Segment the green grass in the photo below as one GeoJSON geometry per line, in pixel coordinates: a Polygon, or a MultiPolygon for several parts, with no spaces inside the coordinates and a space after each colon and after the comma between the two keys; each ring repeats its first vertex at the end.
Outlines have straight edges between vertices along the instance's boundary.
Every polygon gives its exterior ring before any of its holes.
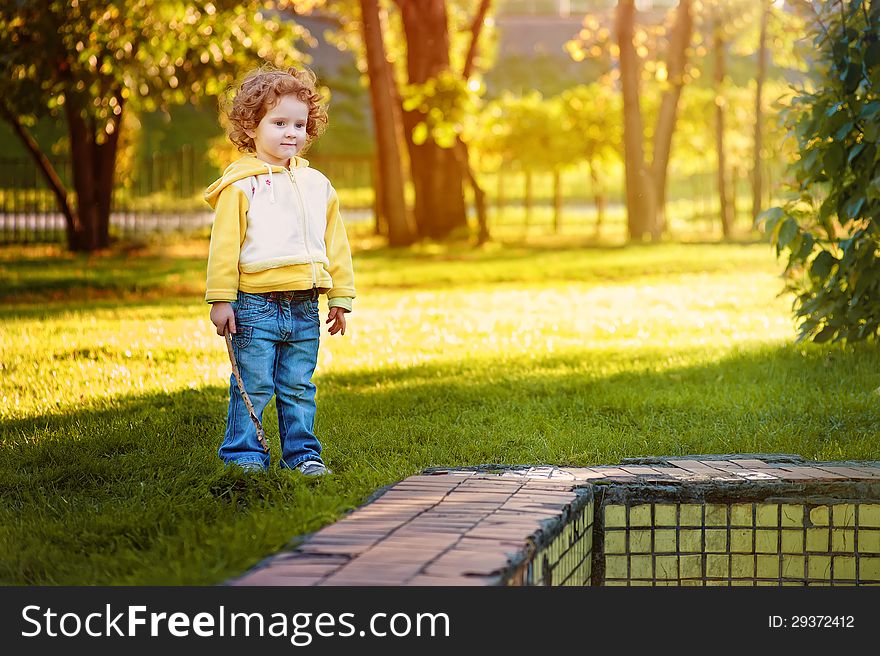
{"type": "MultiPolygon", "coordinates": [[[[206,241],[175,242],[93,257],[63,255],[50,248],[0,249],[0,494],[0,584],[213,584],[239,574],[293,539],[334,521],[379,489],[430,466],[461,466],[487,463],[614,464],[624,457],[705,453],[797,453],[809,459],[875,459],[880,445],[880,354],[875,343],[854,346],[795,344],[789,298],[779,297],[781,267],[766,244],[665,244],[615,248],[549,240],[484,247],[426,245],[404,251],[358,247],[354,256],[359,293],[345,338],[324,336],[319,357],[317,430],[335,476],[311,481],[273,469],[268,475],[248,476],[224,471],[215,454],[224,428],[229,367],[223,342],[213,331],[202,297],[206,241]]],[[[274,463],[278,459],[277,422],[271,405],[264,418],[274,463]]]]}

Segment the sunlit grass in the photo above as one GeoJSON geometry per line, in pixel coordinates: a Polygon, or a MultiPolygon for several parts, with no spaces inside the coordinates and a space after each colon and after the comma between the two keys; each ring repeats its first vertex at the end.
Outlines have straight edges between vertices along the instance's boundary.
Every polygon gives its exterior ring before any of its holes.
{"type": "MultiPolygon", "coordinates": [[[[277,470],[252,478],[224,472],[216,455],[224,425],[229,368],[224,343],[213,331],[202,296],[206,242],[183,242],[103,257],[60,257],[52,249],[0,250],[5,287],[0,294],[0,517],[0,583],[198,584],[219,582],[246,569],[296,536],[316,529],[363,502],[375,490],[427,467],[501,463],[603,464],[638,455],[785,452],[818,459],[873,459],[880,445],[880,356],[875,344],[850,347],[795,344],[789,299],[780,295],[779,266],[767,244],[690,245],[670,244],[592,249],[552,237],[536,243],[485,247],[423,245],[407,251],[359,250],[354,254],[359,294],[345,337],[323,337],[318,366],[318,430],[334,477],[310,482],[277,470]]],[[[270,440],[278,434],[271,406],[264,419],[270,440]]]]}

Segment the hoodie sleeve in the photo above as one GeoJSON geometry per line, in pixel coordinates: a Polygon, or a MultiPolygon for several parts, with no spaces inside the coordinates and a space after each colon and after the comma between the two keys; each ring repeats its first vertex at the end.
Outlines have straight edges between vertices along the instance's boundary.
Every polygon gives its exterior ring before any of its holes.
{"type": "Polygon", "coordinates": [[[327,225],[325,235],[326,250],[330,264],[329,272],[333,281],[333,287],[327,293],[329,307],[339,306],[351,311],[351,302],[355,295],[354,279],[350,247],[345,229],[340,213],[338,196],[336,191],[331,185],[329,189],[329,195],[327,207],[327,225]]]}
{"type": "Polygon", "coordinates": [[[205,300],[209,303],[223,301],[230,302],[236,300],[239,286],[239,254],[247,224],[248,201],[244,193],[235,185],[229,185],[221,191],[216,203],[208,258],[206,292],[205,300]]]}

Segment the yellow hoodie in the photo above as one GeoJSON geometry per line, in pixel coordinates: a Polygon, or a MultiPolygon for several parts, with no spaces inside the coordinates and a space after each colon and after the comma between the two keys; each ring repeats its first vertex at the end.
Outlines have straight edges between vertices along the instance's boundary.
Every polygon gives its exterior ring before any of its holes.
{"type": "Polygon", "coordinates": [[[206,302],[236,301],[238,291],[257,293],[318,288],[318,293],[327,293],[330,307],[338,306],[350,311],[355,293],[350,248],[340,213],[337,193],[324,175],[308,166],[308,161],[299,157],[291,157],[290,168],[270,164],[248,154],[229,165],[221,178],[208,187],[204,197],[215,211],[207,268],[206,302]]]}

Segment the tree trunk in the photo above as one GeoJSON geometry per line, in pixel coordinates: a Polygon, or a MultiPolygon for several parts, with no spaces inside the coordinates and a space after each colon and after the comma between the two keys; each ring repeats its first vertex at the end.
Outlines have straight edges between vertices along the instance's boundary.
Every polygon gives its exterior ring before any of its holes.
{"type": "Polygon", "coordinates": [[[731,225],[735,224],[738,214],[737,201],[739,184],[741,177],[741,169],[738,165],[731,168],[730,189],[729,199],[730,197],[730,214],[732,221],[731,225]]]}
{"type": "Polygon", "coordinates": [[[602,190],[601,182],[598,173],[598,168],[592,162],[588,162],[588,166],[590,174],[591,184],[596,210],[596,223],[595,227],[594,238],[599,239],[601,235],[601,229],[603,225],[607,200],[602,190]]]}
{"type": "Polygon", "coordinates": [[[533,182],[531,170],[525,170],[525,184],[524,203],[525,211],[524,222],[525,232],[527,233],[530,226],[531,220],[533,200],[533,182]]]}
{"type": "Polygon", "coordinates": [[[762,98],[764,82],[766,78],[768,53],[766,44],[767,36],[767,26],[771,4],[770,0],[762,0],[761,19],[758,53],[758,69],[756,79],[755,111],[753,165],[751,178],[752,184],[752,219],[755,220],[762,210],[762,188],[763,178],[762,169],[763,125],[762,98]]]}
{"type": "MultiPolygon", "coordinates": [[[[473,192],[478,224],[477,245],[482,245],[488,242],[490,238],[486,210],[485,193],[479,184],[473,168],[470,164],[469,151],[467,145],[459,137],[456,142],[456,151],[458,155],[460,165],[465,174],[473,192]]],[[[491,0],[482,0],[471,26],[471,40],[465,60],[462,76],[466,82],[472,74],[480,37],[487,13],[491,4],[491,0]]]]}
{"type": "Polygon", "coordinates": [[[557,166],[553,171],[554,208],[554,215],[553,226],[554,234],[558,234],[560,230],[561,225],[562,205],[561,176],[559,168],[557,166]]]}
{"type": "Polygon", "coordinates": [[[502,219],[505,208],[505,200],[504,171],[503,166],[497,171],[496,186],[497,190],[496,201],[496,226],[501,224],[502,219]]]}
{"type": "Polygon", "coordinates": [[[386,209],[386,201],[384,186],[381,180],[382,177],[378,154],[371,158],[372,182],[374,192],[373,211],[375,219],[374,226],[374,234],[378,236],[388,237],[388,212],[386,209]]]}
{"type": "Polygon", "coordinates": [[[724,139],[724,123],[725,115],[724,108],[723,85],[725,74],[725,42],[720,25],[717,20],[713,32],[713,46],[715,58],[714,77],[716,97],[715,103],[716,131],[716,144],[718,168],[717,173],[717,182],[720,207],[720,215],[723,237],[728,240],[731,236],[733,219],[732,214],[732,208],[729,198],[726,165],[726,155],[724,139]]]}
{"type": "MultiPolygon", "coordinates": [[[[444,149],[437,145],[429,135],[425,142],[417,145],[412,141],[412,132],[419,123],[425,121],[427,117],[421,110],[417,109],[403,112],[403,117],[415,194],[415,221],[420,235],[436,239],[446,238],[455,230],[468,228],[463,190],[464,174],[454,148],[444,149]]],[[[445,0],[395,0],[400,8],[407,45],[407,62],[409,84],[422,84],[449,68],[449,42],[445,0]]]]}
{"type": "Polygon", "coordinates": [[[667,56],[668,87],[663,93],[654,134],[654,147],[651,168],[651,173],[656,201],[657,216],[652,234],[656,239],[666,228],[665,208],[668,165],[674,131],[677,118],[677,111],[684,80],[684,76],[687,59],[687,50],[690,43],[693,31],[692,0],[680,0],[676,13],[675,23],[672,29],[667,56]]]}
{"type": "MultiPolygon", "coordinates": [[[[77,197],[77,213],[80,221],[74,224],[69,244],[70,250],[92,252],[109,246],[109,220],[112,198],[114,173],[121,113],[113,124],[113,131],[107,135],[103,143],[98,144],[96,128],[92,120],[87,121],[83,118],[74,99],[68,96],[65,106],[69,134],[74,186],[77,197]]],[[[117,99],[121,100],[121,96],[117,94],[117,99]]]]}
{"type": "Polygon", "coordinates": [[[462,169],[465,173],[474,195],[474,200],[477,217],[478,230],[477,239],[477,245],[482,245],[488,242],[490,238],[488,227],[485,193],[479,184],[471,167],[469,161],[469,151],[467,145],[458,138],[455,148],[462,169]]]}
{"type": "Polygon", "coordinates": [[[404,190],[404,179],[395,124],[394,94],[391,89],[392,77],[384,46],[377,0],[360,0],[364,40],[376,139],[378,162],[378,174],[374,183],[380,212],[384,220],[380,222],[387,230],[389,246],[396,247],[410,245],[415,241],[416,233],[414,221],[406,206],[404,190]]]}
{"type": "Polygon", "coordinates": [[[647,235],[655,231],[656,212],[653,186],[645,161],[643,147],[644,134],[639,95],[639,66],[633,42],[635,15],[634,0],[618,0],[616,24],[623,105],[623,128],[627,222],[629,240],[640,241],[647,235]]]}

